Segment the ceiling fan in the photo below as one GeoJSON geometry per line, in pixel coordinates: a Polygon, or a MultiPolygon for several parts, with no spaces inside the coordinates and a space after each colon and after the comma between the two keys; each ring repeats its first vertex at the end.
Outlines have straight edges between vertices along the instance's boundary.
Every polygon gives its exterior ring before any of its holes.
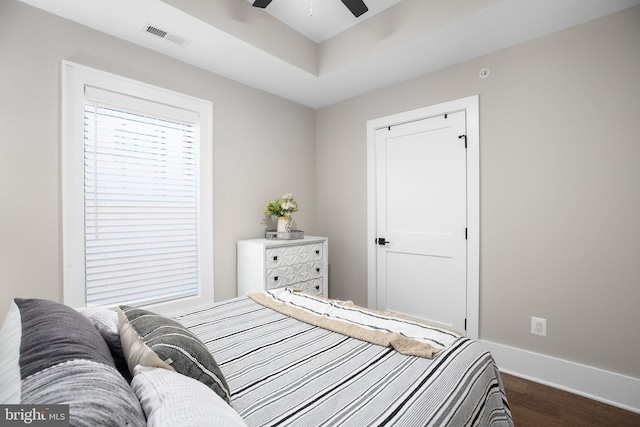
{"type": "MultiPolygon", "coordinates": [[[[345,5],[353,14],[356,18],[368,11],[368,8],[362,0],[341,0],[345,5]]],[[[256,0],[253,4],[254,7],[265,8],[270,4],[272,0],[256,0]]]]}

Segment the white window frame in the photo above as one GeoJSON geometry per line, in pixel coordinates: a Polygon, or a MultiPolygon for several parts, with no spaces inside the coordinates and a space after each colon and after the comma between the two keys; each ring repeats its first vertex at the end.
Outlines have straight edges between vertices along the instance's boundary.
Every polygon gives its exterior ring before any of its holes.
{"type": "Polygon", "coordinates": [[[84,115],[85,87],[90,86],[178,108],[196,112],[199,118],[198,163],[199,180],[198,187],[198,246],[199,260],[198,277],[199,289],[196,295],[146,305],[142,306],[163,314],[177,313],[214,302],[213,243],[213,106],[211,102],[186,95],[67,61],[61,62],[61,202],[63,297],[64,303],[73,307],[85,307],[84,188],[84,130],[83,121],[84,115]]]}

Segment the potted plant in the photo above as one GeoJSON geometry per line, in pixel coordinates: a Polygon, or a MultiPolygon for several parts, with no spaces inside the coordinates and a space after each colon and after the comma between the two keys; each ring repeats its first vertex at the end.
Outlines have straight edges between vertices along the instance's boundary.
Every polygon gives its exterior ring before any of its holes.
{"type": "Polygon", "coordinates": [[[265,205],[264,216],[265,224],[272,216],[278,218],[277,232],[287,232],[291,231],[291,221],[292,223],[291,214],[294,212],[298,211],[298,205],[292,193],[288,193],[274,201],[270,201],[265,205]]]}

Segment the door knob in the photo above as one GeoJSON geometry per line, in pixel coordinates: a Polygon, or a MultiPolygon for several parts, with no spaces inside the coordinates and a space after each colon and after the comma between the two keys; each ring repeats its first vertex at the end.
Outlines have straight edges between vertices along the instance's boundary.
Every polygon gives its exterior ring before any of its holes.
{"type": "Polygon", "coordinates": [[[376,241],[377,244],[380,245],[385,245],[390,243],[388,240],[387,242],[385,238],[377,238],[376,241]]]}

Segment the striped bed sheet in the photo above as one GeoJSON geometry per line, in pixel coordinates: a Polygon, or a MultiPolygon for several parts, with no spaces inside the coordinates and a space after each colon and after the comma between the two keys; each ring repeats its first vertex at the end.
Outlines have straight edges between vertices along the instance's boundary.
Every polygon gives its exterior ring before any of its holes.
{"type": "Polygon", "coordinates": [[[490,354],[478,342],[464,338],[458,339],[432,359],[403,355],[390,348],[369,343],[299,321],[261,305],[247,297],[239,297],[174,317],[202,340],[214,356],[231,389],[231,404],[249,426],[421,426],[514,426],[498,370],[490,354]]]}

